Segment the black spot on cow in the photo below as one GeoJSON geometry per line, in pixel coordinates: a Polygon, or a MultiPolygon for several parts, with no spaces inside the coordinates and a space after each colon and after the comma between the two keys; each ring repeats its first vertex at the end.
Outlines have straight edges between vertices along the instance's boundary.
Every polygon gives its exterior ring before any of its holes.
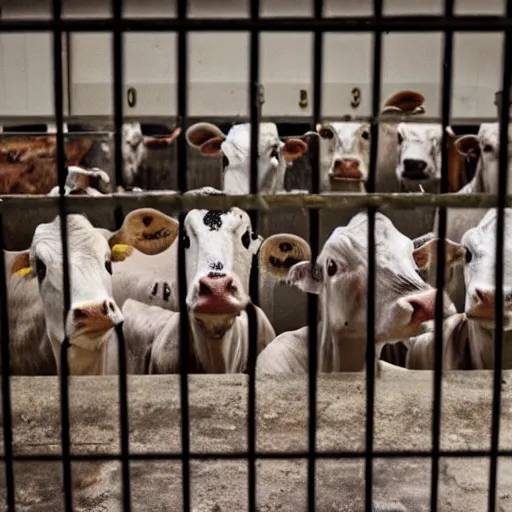
{"type": "Polygon", "coordinates": [[[152,296],[156,296],[156,295],[158,291],[158,283],[155,283],[155,284],[152,290],[151,294],[152,296]]]}
{"type": "Polygon", "coordinates": [[[219,261],[220,262],[215,262],[210,264],[210,268],[218,271],[223,270],[223,263],[219,261]]]}
{"type": "Polygon", "coordinates": [[[221,216],[226,214],[231,210],[210,210],[204,215],[203,219],[203,223],[208,227],[209,227],[210,231],[219,230],[222,226],[222,220],[221,216]]]}
{"type": "Polygon", "coordinates": [[[242,235],[241,239],[242,243],[246,249],[248,249],[250,245],[251,240],[250,239],[250,231],[248,230],[242,235]]]}
{"type": "Polygon", "coordinates": [[[167,302],[169,299],[171,292],[171,290],[169,284],[166,282],[164,282],[163,285],[163,300],[167,302]]]}
{"type": "Polygon", "coordinates": [[[252,240],[256,240],[258,237],[257,233],[253,232],[252,231],[251,236],[252,240]]]}

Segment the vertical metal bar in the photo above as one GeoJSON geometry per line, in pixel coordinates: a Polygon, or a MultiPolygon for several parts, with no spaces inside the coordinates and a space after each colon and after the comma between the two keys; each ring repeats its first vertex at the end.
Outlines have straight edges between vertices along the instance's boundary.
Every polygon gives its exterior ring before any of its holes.
{"type": "MultiPolygon", "coordinates": [[[[120,411],[120,442],[121,454],[123,510],[129,512],[131,508],[130,475],[129,442],[126,361],[124,339],[121,325],[116,328],[119,359],[119,389],[120,411]]],[[[123,33],[116,27],[113,32],[113,90],[114,112],[114,141],[115,147],[114,158],[116,187],[124,185],[123,178],[122,138],[123,108],[123,33]]],[[[123,15],[123,0],[112,0],[113,20],[120,22],[123,15]]],[[[116,217],[119,217],[119,209],[116,217]]]]}
{"type": "MultiPolygon", "coordinates": [[[[308,294],[307,308],[308,328],[308,394],[309,398],[308,407],[308,458],[307,471],[308,479],[307,490],[308,510],[316,510],[316,455],[317,405],[318,339],[317,325],[318,321],[318,296],[314,294],[308,294]]],[[[313,32],[313,67],[312,71],[313,97],[311,130],[316,131],[316,125],[320,122],[322,95],[323,73],[323,33],[320,29],[313,32]]],[[[318,209],[311,209],[309,213],[309,239],[311,251],[311,265],[313,269],[319,252],[319,229],[320,215],[318,209]]],[[[312,160],[311,175],[311,191],[314,195],[319,193],[320,175],[319,148],[318,141],[314,141],[313,146],[317,152],[312,160]]],[[[323,20],[323,0],[314,0],[314,20],[323,20]]]]}
{"type": "MultiPolygon", "coordinates": [[[[376,281],[375,276],[376,272],[375,259],[375,216],[377,209],[371,206],[368,210],[368,272],[367,295],[367,338],[366,361],[366,441],[365,464],[365,511],[371,512],[373,500],[373,439],[374,417],[375,371],[375,293],[376,281]]],[[[382,34],[379,30],[374,32],[372,91],[372,118],[371,129],[370,162],[367,186],[368,193],[374,193],[375,189],[378,152],[379,126],[377,119],[380,110],[382,45],[382,34]]],[[[382,0],[374,0],[373,5],[375,18],[382,18],[382,0]]]]}
{"type": "MultiPolygon", "coordinates": [[[[186,214],[181,212],[179,213],[180,235],[178,245],[178,277],[180,320],[180,383],[182,454],[182,482],[183,504],[182,509],[186,512],[190,511],[190,451],[188,373],[189,336],[189,325],[188,308],[186,302],[187,287],[186,276],[186,263],[183,231],[186,214]]],[[[178,74],[177,103],[178,125],[183,127],[183,134],[186,128],[188,105],[187,88],[188,84],[187,33],[184,29],[180,29],[177,34],[178,40],[178,57],[177,68],[178,74]]],[[[182,194],[187,191],[187,172],[188,164],[186,141],[182,134],[177,141],[177,149],[178,187],[182,194]]],[[[188,10],[188,0],[178,0],[178,19],[183,21],[187,18],[188,10]]]]}
{"type": "MultiPolygon", "coordinates": [[[[249,345],[247,371],[249,381],[248,392],[248,423],[247,428],[248,450],[248,504],[249,512],[256,512],[256,404],[255,371],[257,352],[258,326],[256,309],[252,305],[247,311],[248,317],[249,345]]],[[[260,42],[260,28],[253,25],[250,33],[249,106],[251,128],[250,147],[250,194],[258,194],[258,154],[260,115],[259,88],[260,42]]],[[[253,268],[251,273],[250,292],[252,304],[259,304],[259,274],[255,259],[253,261],[253,268]]],[[[259,18],[260,0],[250,0],[250,11],[251,21],[256,23],[259,18]]],[[[259,211],[249,211],[253,230],[257,233],[259,211]]]]}
{"type": "MultiPolygon", "coordinates": [[[[63,81],[62,58],[62,31],[57,23],[53,31],[54,98],[56,129],[56,148],[59,196],[60,230],[63,254],[63,281],[64,303],[63,319],[66,326],[67,315],[70,308],[70,285],[68,249],[67,218],[65,195],[65,181],[66,177],[63,132],[63,81]]],[[[72,481],[70,451],[69,412],[68,368],[67,351],[69,347],[69,341],[66,335],[61,346],[60,365],[61,432],[64,493],[64,503],[66,512],[72,512],[72,481]]],[[[53,18],[56,23],[60,21],[61,15],[61,0],[53,0],[53,18]]]]}
{"type": "Polygon", "coordinates": [[[7,279],[5,268],[3,214],[0,212],[0,293],[1,301],[0,305],[1,323],[1,355],[2,387],[2,410],[3,422],[5,481],[7,491],[6,498],[7,508],[8,512],[14,512],[15,508],[15,495],[13,463],[13,449],[12,445],[13,441],[12,430],[12,407],[10,383],[10,342],[9,331],[8,300],[6,279],[7,279]]]}
{"type": "MultiPolygon", "coordinates": [[[[494,337],[495,343],[494,366],[493,399],[489,491],[488,497],[489,511],[495,512],[496,508],[497,473],[498,459],[498,450],[500,426],[502,362],[503,301],[504,257],[503,251],[504,245],[505,211],[508,182],[508,141],[510,90],[512,70],[512,31],[507,29],[504,36],[502,94],[499,121],[499,160],[497,230],[496,235],[495,295],[495,332],[494,337]]],[[[506,17],[512,16],[512,0],[507,0],[506,17]]]]}
{"type": "MultiPolygon", "coordinates": [[[[439,211],[439,216],[437,254],[436,286],[437,290],[435,310],[435,361],[433,391],[434,396],[432,418],[432,455],[431,478],[431,511],[437,511],[438,499],[441,419],[442,389],[443,347],[443,315],[444,303],[443,298],[445,275],[445,241],[447,221],[447,211],[443,206],[439,211]]],[[[448,193],[448,153],[446,128],[450,122],[453,61],[453,32],[450,28],[444,32],[444,45],[442,87],[442,131],[441,158],[441,171],[440,194],[448,193]]],[[[454,0],[445,0],[445,18],[453,19],[454,0]]]]}

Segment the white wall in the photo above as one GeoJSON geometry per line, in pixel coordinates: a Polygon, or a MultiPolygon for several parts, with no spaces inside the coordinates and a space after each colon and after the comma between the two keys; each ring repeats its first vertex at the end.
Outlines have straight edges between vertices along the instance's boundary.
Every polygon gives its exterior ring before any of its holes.
{"type": "MultiPolygon", "coordinates": [[[[191,33],[189,37],[189,115],[248,115],[249,37],[244,33],[191,33]]],[[[0,115],[50,115],[53,111],[51,34],[0,34],[0,115]]],[[[312,98],[312,35],[308,33],[262,33],[260,78],[265,90],[264,115],[293,116],[311,115],[312,98]],[[308,91],[309,103],[305,108],[299,107],[300,89],[308,91]]],[[[176,36],[171,33],[130,33],[125,35],[125,91],[130,86],[137,90],[137,105],[130,109],[125,99],[125,116],[174,115],[176,111],[176,36]]],[[[324,37],[323,115],[332,116],[348,114],[368,115],[371,107],[371,74],[373,54],[373,35],[360,33],[342,34],[328,33],[324,37]],[[350,90],[358,86],[362,92],[361,105],[353,111],[350,106],[350,90]]],[[[452,111],[454,117],[495,117],[494,93],[501,88],[502,35],[489,33],[460,33],[455,35],[452,111]]],[[[426,97],[428,115],[440,114],[443,38],[441,33],[415,34],[395,33],[383,35],[382,101],[399,89],[410,88],[421,91],[426,97]]],[[[78,115],[108,115],[112,113],[112,43],[110,34],[74,33],[71,38],[71,113],[78,115]]],[[[190,0],[190,17],[244,17],[248,15],[248,2],[236,0],[190,0]]],[[[50,2],[46,0],[0,0],[3,17],[46,17],[50,15],[50,2]]],[[[261,0],[263,16],[311,16],[311,0],[261,0]]],[[[171,0],[126,0],[125,16],[175,16],[175,6],[171,0]]],[[[387,0],[384,14],[441,14],[441,0],[387,0]]],[[[64,17],[101,17],[110,15],[110,1],[63,0],[64,17]]],[[[325,16],[371,15],[372,0],[325,0],[325,16]]],[[[456,14],[503,14],[503,0],[457,0],[456,14]]]]}

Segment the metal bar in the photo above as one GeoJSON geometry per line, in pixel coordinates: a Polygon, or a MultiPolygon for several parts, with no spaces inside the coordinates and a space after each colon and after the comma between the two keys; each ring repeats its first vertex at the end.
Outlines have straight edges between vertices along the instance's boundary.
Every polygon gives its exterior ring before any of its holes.
{"type": "MultiPolygon", "coordinates": [[[[503,321],[504,245],[505,210],[508,182],[508,148],[510,89],[512,70],[512,32],[509,28],[505,33],[503,51],[503,63],[502,96],[499,115],[499,165],[498,188],[498,201],[496,241],[495,288],[495,297],[494,370],[491,439],[490,473],[489,478],[488,510],[492,512],[496,510],[498,451],[500,425],[501,397],[502,365],[503,321]]],[[[507,16],[512,16],[512,0],[507,0],[506,8],[507,16]]]]}
{"type": "Polygon", "coordinates": [[[110,32],[117,30],[135,32],[166,32],[183,30],[187,32],[246,32],[256,28],[262,31],[295,32],[305,31],[340,32],[439,32],[450,30],[465,32],[481,32],[484,26],[486,32],[499,32],[512,28],[512,19],[501,16],[460,15],[449,20],[439,15],[387,16],[380,19],[370,16],[331,17],[319,20],[296,17],[265,18],[255,21],[250,19],[230,18],[197,18],[182,20],[178,18],[133,18],[118,20],[107,18],[86,19],[82,18],[57,20],[23,19],[8,19],[0,20],[0,32],[35,32],[59,30],[77,32],[110,32]]]}
{"type": "MultiPolygon", "coordinates": [[[[113,69],[114,133],[114,157],[115,179],[114,190],[120,186],[124,186],[123,171],[124,165],[122,151],[123,101],[124,65],[123,42],[124,33],[115,29],[112,36],[113,69]]],[[[129,450],[129,428],[128,419],[126,357],[125,342],[121,325],[116,327],[119,361],[119,385],[120,421],[120,446],[122,454],[122,505],[125,512],[131,512],[131,492],[129,450]]],[[[117,21],[121,20],[123,15],[123,0],[112,0],[112,7],[113,19],[117,21]]],[[[119,207],[115,209],[116,225],[121,223],[122,212],[119,207]]],[[[115,228],[120,228],[119,224],[115,228]]]]}
{"type": "MultiPolygon", "coordinates": [[[[248,450],[247,456],[248,468],[248,512],[256,512],[256,402],[255,373],[258,339],[258,331],[257,312],[254,305],[259,303],[259,274],[256,260],[253,258],[253,266],[251,270],[250,293],[252,304],[247,310],[248,318],[249,344],[247,371],[249,380],[248,391],[248,403],[247,428],[248,450]]],[[[250,148],[250,194],[259,195],[258,163],[259,127],[260,122],[259,79],[260,49],[260,35],[258,26],[256,23],[250,33],[249,92],[249,111],[251,127],[250,148]]],[[[260,15],[260,0],[250,0],[250,17],[252,22],[257,22],[260,15]]],[[[259,212],[252,209],[247,212],[251,219],[252,229],[257,233],[259,212]]]]}
{"type": "MultiPolygon", "coordinates": [[[[63,325],[67,326],[67,317],[70,307],[70,285],[68,247],[67,218],[65,191],[64,187],[66,177],[63,135],[63,81],[62,58],[62,32],[56,23],[53,28],[53,55],[54,77],[54,100],[56,131],[56,150],[59,192],[58,201],[60,220],[60,231],[63,254],[63,286],[64,296],[63,325]]],[[[72,512],[72,480],[70,450],[69,413],[68,366],[67,351],[69,347],[69,341],[66,334],[61,346],[60,365],[61,433],[64,493],[64,504],[66,512],[72,512]]],[[[61,0],[53,0],[53,17],[55,21],[61,18],[61,0]]]]}
{"type": "Polygon", "coordinates": [[[8,301],[5,265],[4,243],[3,217],[0,213],[0,293],[1,301],[0,305],[1,323],[1,349],[2,409],[2,423],[4,443],[4,454],[5,458],[4,462],[5,470],[6,502],[8,512],[15,512],[15,486],[13,466],[13,445],[12,422],[12,405],[10,383],[10,343],[9,328],[8,301]]]}
{"type": "MultiPolygon", "coordinates": [[[[190,482],[190,430],[188,380],[188,361],[190,334],[189,318],[186,300],[187,289],[186,272],[186,261],[184,241],[184,226],[186,214],[182,212],[179,216],[180,230],[180,235],[178,243],[178,278],[180,321],[180,392],[182,452],[180,457],[182,465],[182,511],[190,512],[191,503],[190,482]]],[[[177,67],[178,83],[177,92],[178,122],[180,126],[186,127],[188,108],[188,60],[187,56],[188,44],[187,30],[179,29],[177,36],[177,67]]],[[[177,140],[177,150],[178,188],[182,194],[187,191],[187,179],[188,159],[186,141],[182,133],[177,140]]],[[[187,22],[188,8],[188,0],[178,0],[177,6],[178,10],[178,19],[181,27],[187,22]]]]}
{"type": "MultiPolygon", "coordinates": [[[[365,438],[366,442],[365,471],[365,512],[372,512],[373,508],[373,440],[374,418],[375,380],[376,355],[375,350],[375,309],[376,273],[375,254],[376,250],[375,239],[375,216],[378,208],[372,206],[368,208],[368,265],[367,302],[366,365],[366,433],[365,438]]],[[[380,32],[374,32],[372,84],[372,114],[375,118],[380,111],[382,46],[382,36],[380,32]]],[[[366,188],[369,193],[375,192],[378,151],[379,127],[378,122],[372,122],[370,138],[370,158],[369,173],[366,188]]],[[[376,19],[382,18],[383,0],[373,0],[374,15],[376,19]]]]}
{"type": "MultiPolygon", "coordinates": [[[[444,302],[443,298],[445,277],[445,242],[447,223],[447,215],[446,208],[439,208],[439,216],[437,254],[436,285],[437,289],[435,311],[435,362],[433,392],[432,433],[431,499],[431,511],[437,511],[438,505],[439,465],[442,401],[443,336],[443,314],[444,302]]],[[[448,157],[446,127],[450,121],[452,85],[453,57],[453,32],[447,31],[444,36],[443,77],[442,82],[442,128],[441,161],[441,171],[440,194],[446,194],[448,190],[448,157]]],[[[445,0],[445,15],[447,19],[453,18],[454,0],[445,0]]]]}
{"type": "MultiPolygon", "coordinates": [[[[318,318],[318,297],[314,294],[308,294],[307,301],[308,341],[308,457],[307,474],[308,478],[307,491],[308,510],[316,510],[316,443],[317,421],[317,383],[318,361],[318,332],[317,328],[318,318]]],[[[315,30],[313,42],[313,67],[312,71],[313,99],[311,130],[316,130],[316,126],[320,121],[322,101],[323,67],[323,33],[315,30]]],[[[311,251],[311,269],[313,269],[319,252],[319,232],[320,214],[318,209],[310,209],[309,214],[309,240],[311,251]]],[[[318,194],[320,185],[319,154],[319,148],[318,141],[312,141],[316,150],[315,158],[311,159],[311,192],[318,194]]],[[[323,0],[314,0],[314,19],[320,22],[323,18],[323,0]]]]}
{"type": "MultiPolygon", "coordinates": [[[[427,450],[403,451],[397,450],[373,451],[373,459],[432,459],[432,449],[427,450]]],[[[204,461],[209,460],[247,460],[247,451],[241,452],[190,452],[188,457],[192,460],[204,461]]],[[[309,451],[282,452],[278,451],[266,451],[264,452],[256,452],[256,458],[264,460],[309,460],[309,451]]],[[[130,453],[130,460],[137,461],[153,460],[164,461],[180,461],[183,453],[146,452],[144,453],[130,453]]],[[[316,459],[327,460],[341,459],[346,460],[358,460],[366,458],[366,452],[342,451],[337,452],[325,451],[316,451],[316,459]]],[[[444,458],[474,458],[491,457],[491,450],[440,450],[439,455],[444,458]]],[[[14,454],[11,460],[22,462],[60,462],[63,457],[57,454],[49,453],[47,454],[14,454]]],[[[72,454],[69,458],[73,461],[117,461],[122,458],[122,454],[111,454],[92,453],[88,454],[72,454]]],[[[500,457],[512,457],[512,450],[499,450],[495,453],[500,457]]],[[[6,455],[0,455],[0,461],[5,461],[6,455]]]]}

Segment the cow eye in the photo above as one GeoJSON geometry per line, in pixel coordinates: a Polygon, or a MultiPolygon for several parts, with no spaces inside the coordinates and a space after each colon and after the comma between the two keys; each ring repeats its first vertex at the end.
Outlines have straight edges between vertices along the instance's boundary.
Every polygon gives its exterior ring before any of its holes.
{"type": "Polygon", "coordinates": [[[190,239],[185,231],[183,231],[182,240],[184,248],[186,249],[190,248],[190,239]]]}
{"type": "Polygon", "coordinates": [[[327,275],[331,277],[337,272],[338,268],[337,264],[332,260],[329,260],[327,264],[327,275]]]}
{"type": "Polygon", "coordinates": [[[224,155],[223,154],[222,161],[223,168],[225,168],[229,165],[229,161],[227,157],[224,155]]]}
{"type": "Polygon", "coordinates": [[[472,254],[470,250],[466,248],[465,256],[465,260],[466,264],[471,262],[472,260],[472,254]]]}
{"type": "Polygon", "coordinates": [[[398,144],[402,144],[403,142],[403,138],[400,133],[397,133],[398,143],[398,144]]]}
{"type": "Polygon", "coordinates": [[[363,131],[361,135],[364,140],[369,140],[370,136],[369,132],[366,130],[364,131],[363,131]]]}
{"type": "Polygon", "coordinates": [[[42,282],[46,275],[47,269],[45,264],[38,258],[36,258],[36,273],[39,283],[41,283],[42,282]]]}
{"type": "Polygon", "coordinates": [[[484,144],[483,151],[487,153],[488,153],[493,151],[493,147],[491,145],[487,144],[485,146],[484,144]]]}
{"type": "Polygon", "coordinates": [[[279,154],[277,148],[273,148],[270,154],[270,158],[277,158],[275,159],[279,160],[279,154]]]}
{"type": "Polygon", "coordinates": [[[247,250],[249,247],[251,238],[249,229],[242,235],[241,239],[242,243],[247,250]]]}
{"type": "Polygon", "coordinates": [[[111,260],[106,260],[105,263],[105,267],[107,271],[111,276],[113,272],[112,269],[112,264],[111,260]]]}

